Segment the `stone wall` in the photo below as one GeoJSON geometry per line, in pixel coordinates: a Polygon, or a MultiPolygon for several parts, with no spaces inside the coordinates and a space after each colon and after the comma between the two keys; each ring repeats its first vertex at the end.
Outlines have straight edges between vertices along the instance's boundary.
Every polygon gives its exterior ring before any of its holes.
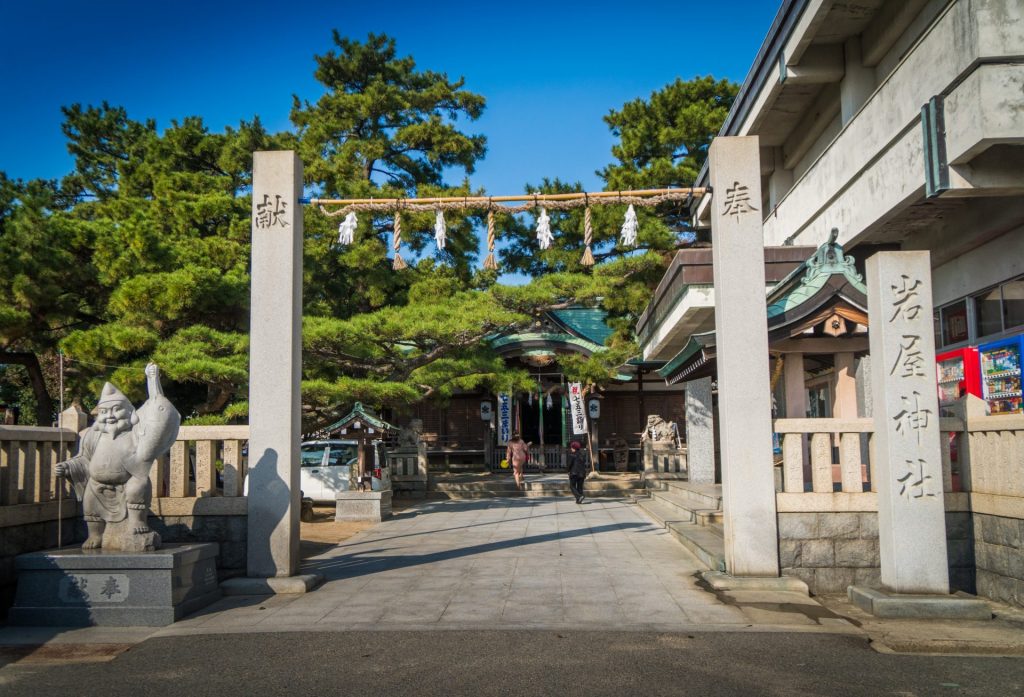
{"type": "MultiPolygon", "coordinates": [[[[4,616],[13,601],[16,584],[15,557],[23,553],[58,547],[57,502],[2,507],[0,511],[0,520],[3,524],[0,528],[0,616],[4,616]]],[[[85,525],[78,515],[76,502],[64,502],[61,542],[65,545],[80,544],[85,540],[85,525]]]]}
{"type": "MultiPolygon", "coordinates": [[[[778,514],[780,565],[783,575],[796,576],[805,581],[813,593],[844,593],[849,585],[880,586],[880,566],[877,512],[784,512],[778,514]]],[[[970,514],[966,512],[947,512],[946,519],[950,582],[952,589],[975,593],[973,533],[970,514]]]]}
{"type": "Polygon", "coordinates": [[[149,526],[161,535],[163,543],[182,543],[215,542],[219,544],[219,556],[217,560],[218,575],[220,580],[245,574],[246,569],[247,539],[247,515],[202,515],[200,516],[168,516],[161,518],[153,516],[149,518],[149,526]]]}
{"type": "Polygon", "coordinates": [[[974,549],[977,571],[977,593],[1004,602],[1024,607],[1024,531],[1024,520],[1000,516],[976,513],[974,517],[974,549]]]}
{"type": "Polygon", "coordinates": [[[233,576],[245,575],[247,563],[247,497],[199,497],[195,498],[160,498],[153,501],[148,525],[161,534],[164,543],[216,542],[221,546],[217,563],[220,580],[233,576]]]}
{"type": "MultiPolygon", "coordinates": [[[[217,542],[220,546],[220,555],[217,562],[219,579],[245,574],[247,533],[246,498],[205,497],[184,499],[162,498],[153,501],[149,525],[160,534],[164,543],[217,542]]],[[[14,569],[14,560],[17,555],[57,547],[57,502],[0,507],[0,617],[4,616],[13,601],[17,579],[14,569]]],[[[63,519],[62,542],[64,546],[80,545],[85,539],[86,531],[75,501],[63,501],[63,519]]]]}
{"type": "Polygon", "coordinates": [[[778,514],[780,565],[783,575],[796,576],[805,581],[813,594],[845,592],[849,585],[879,586],[880,568],[877,514],[873,512],[795,512],[778,514]]]}

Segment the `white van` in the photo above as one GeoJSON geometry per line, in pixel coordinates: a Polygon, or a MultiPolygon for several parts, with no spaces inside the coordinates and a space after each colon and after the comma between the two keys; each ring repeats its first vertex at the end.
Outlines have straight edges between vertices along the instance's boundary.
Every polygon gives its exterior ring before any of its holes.
{"type": "MultiPolygon", "coordinates": [[[[305,497],[311,498],[316,502],[335,502],[337,492],[350,490],[350,477],[358,462],[358,442],[354,440],[318,440],[303,442],[300,447],[300,487],[305,497]]],[[[374,441],[374,461],[371,466],[371,471],[374,475],[371,482],[372,489],[389,488],[390,484],[386,464],[386,455],[382,441],[374,441]],[[387,479],[386,483],[382,483],[382,478],[387,479]],[[381,477],[375,476],[380,471],[381,477]]]]}

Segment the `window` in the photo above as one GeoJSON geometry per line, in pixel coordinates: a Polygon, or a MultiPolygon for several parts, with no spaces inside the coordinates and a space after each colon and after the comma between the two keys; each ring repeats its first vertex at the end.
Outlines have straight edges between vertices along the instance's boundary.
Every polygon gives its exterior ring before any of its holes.
{"type": "Polygon", "coordinates": [[[967,301],[965,299],[941,308],[941,321],[942,337],[941,345],[947,345],[954,344],[968,340],[967,301]]]}
{"type": "Polygon", "coordinates": [[[976,318],[975,326],[978,338],[997,334],[1024,325],[1024,278],[1018,278],[975,296],[976,318]]]}
{"type": "Polygon", "coordinates": [[[358,458],[358,452],[356,444],[343,444],[345,445],[331,444],[327,465],[332,466],[347,465],[358,458]]]}
{"type": "Polygon", "coordinates": [[[326,447],[322,446],[302,446],[300,454],[300,467],[319,467],[323,462],[323,457],[326,447]]]}
{"type": "Polygon", "coordinates": [[[1001,304],[999,287],[975,297],[976,309],[976,317],[977,337],[985,336],[1002,332],[1001,304]]]}
{"type": "Polygon", "coordinates": [[[1001,285],[1002,294],[1004,329],[1008,330],[1012,328],[1024,325],[1024,279],[1018,279],[1001,285]]]}

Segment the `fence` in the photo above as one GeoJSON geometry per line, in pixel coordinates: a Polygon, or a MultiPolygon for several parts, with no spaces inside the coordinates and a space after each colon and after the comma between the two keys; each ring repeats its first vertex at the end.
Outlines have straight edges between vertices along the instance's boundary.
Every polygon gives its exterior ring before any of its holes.
{"type": "Polygon", "coordinates": [[[77,444],[77,435],[73,430],[41,427],[17,426],[0,426],[0,506],[49,502],[57,499],[58,487],[62,487],[61,496],[66,498],[70,490],[64,481],[54,477],[54,466],[71,455],[77,444]]]}
{"type": "MultiPolygon", "coordinates": [[[[229,497],[242,496],[247,461],[241,444],[249,439],[249,426],[182,426],[169,454],[155,462],[150,473],[154,498],[182,498],[211,496],[217,494],[229,497]]],[[[66,482],[54,476],[54,468],[57,463],[70,457],[77,449],[78,435],[69,429],[19,426],[0,426],[0,506],[42,503],[57,500],[58,487],[62,487],[61,496],[67,499],[70,490],[66,482]]]]}
{"type": "MultiPolygon", "coordinates": [[[[804,419],[775,419],[773,429],[782,436],[781,491],[787,494],[802,493],[860,493],[876,491],[874,469],[870,458],[874,427],[872,419],[804,419]]],[[[943,492],[974,491],[1013,496],[1024,496],[1024,416],[972,416],[967,418],[945,417],[940,419],[943,492]]]]}

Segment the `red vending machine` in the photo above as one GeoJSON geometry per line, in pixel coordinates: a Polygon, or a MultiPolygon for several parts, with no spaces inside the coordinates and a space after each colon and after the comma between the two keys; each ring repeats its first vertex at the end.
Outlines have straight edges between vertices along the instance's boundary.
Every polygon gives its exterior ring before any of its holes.
{"type": "Polygon", "coordinates": [[[944,412],[952,403],[968,394],[972,394],[978,397],[982,397],[982,385],[979,360],[979,350],[973,346],[936,355],[936,362],[940,412],[944,412]]]}

